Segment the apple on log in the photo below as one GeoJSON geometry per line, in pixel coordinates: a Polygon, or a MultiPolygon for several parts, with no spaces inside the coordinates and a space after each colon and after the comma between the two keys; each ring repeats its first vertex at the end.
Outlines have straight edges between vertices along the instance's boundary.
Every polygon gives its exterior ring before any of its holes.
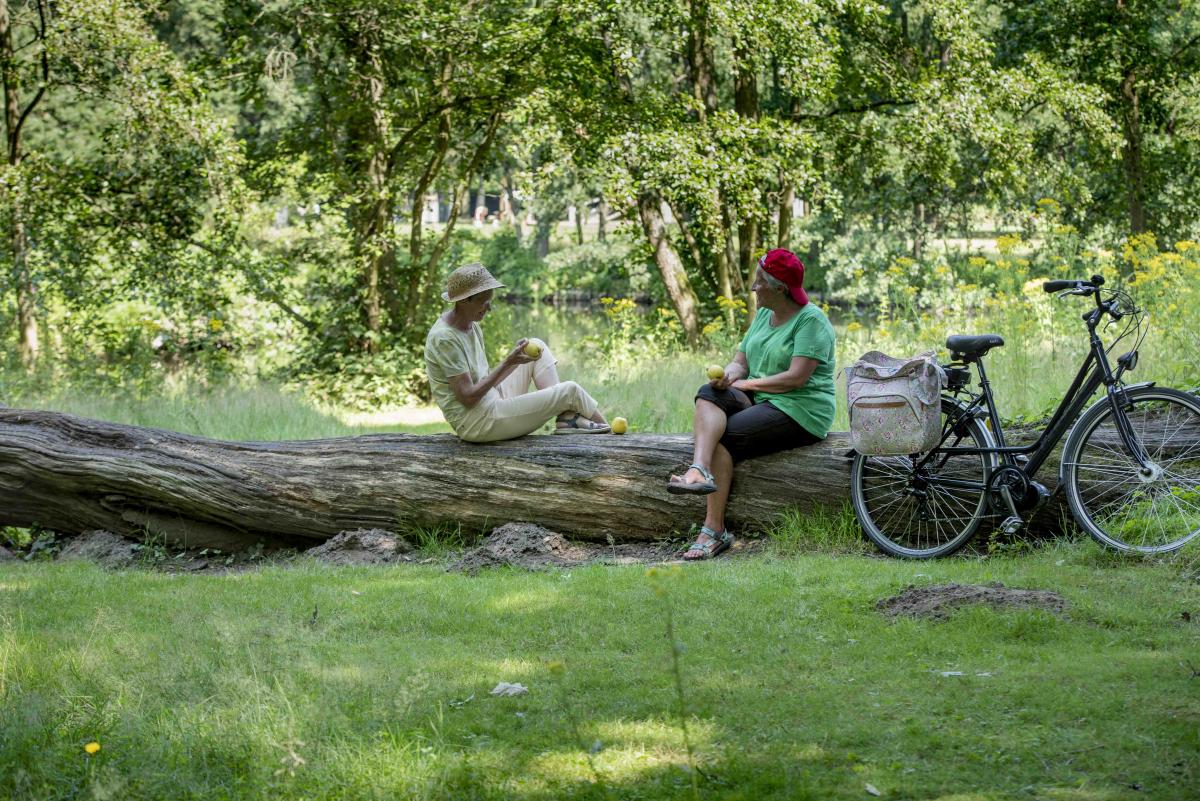
{"type": "MultiPolygon", "coordinates": [[[[379,528],[402,532],[410,527],[449,524],[480,532],[513,521],[533,522],[579,540],[655,541],[687,530],[703,520],[704,498],[667,494],[666,479],[691,461],[691,436],[682,434],[572,437],[534,436],[488,444],[467,444],[450,435],[381,434],[307,441],[257,442],[218,441],[163,430],[116,424],[51,412],[0,408],[0,525],[33,526],[70,533],[100,528],[134,537],[150,532],[176,545],[235,549],[260,543],[308,546],[350,529],[379,528]]],[[[842,508],[848,502],[849,448],[845,434],[833,433],[823,443],[738,464],[728,511],[730,527],[740,533],[762,532],[787,509],[842,508]]]]}

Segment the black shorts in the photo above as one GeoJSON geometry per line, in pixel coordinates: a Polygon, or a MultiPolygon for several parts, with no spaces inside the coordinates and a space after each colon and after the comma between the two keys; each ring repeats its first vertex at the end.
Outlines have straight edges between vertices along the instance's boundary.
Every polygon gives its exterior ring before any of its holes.
{"type": "Polygon", "coordinates": [[[767,401],[756,404],[748,393],[737,389],[717,390],[710,384],[703,384],[694,398],[712,403],[725,412],[727,419],[726,430],[720,442],[730,453],[734,462],[820,442],[822,438],[813,435],[785,413],[767,401]]]}

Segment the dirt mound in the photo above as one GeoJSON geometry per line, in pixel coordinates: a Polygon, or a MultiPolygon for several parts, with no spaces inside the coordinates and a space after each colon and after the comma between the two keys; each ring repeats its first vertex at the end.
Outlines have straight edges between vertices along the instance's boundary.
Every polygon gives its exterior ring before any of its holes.
{"type": "Polygon", "coordinates": [[[15,561],[19,558],[9,550],[3,546],[0,546],[0,563],[15,561]]]}
{"type": "Polygon", "coordinates": [[[412,547],[403,539],[389,531],[377,529],[361,529],[341,532],[320,545],[307,550],[305,554],[327,563],[339,565],[362,565],[379,564],[397,561],[411,561],[407,554],[411,553],[412,547]]]}
{"type": "Polygon", "coordinates": [[[91,530],[83,533],[69,541],[60,552],[58,558],[62,560],[83,559],[111,568],[127,567],[135,561],[137,550],[136,543],[104,530],[91,530]]]}
{"type": "Polygon", "coordinates": [[[531,523],[516,522],[504,525],[493,530],[479,546],[464,553],[462,557],[447,569],[474,574],[484,568],[508,565],[529,569],[538,569],[550,566],[565,566],[576,565],[591,559],[594,555],[588,547],[571,543],[560,534],[531,523]]]}
{"type": "MultiPolygon", "coordinates": [[[[448,570],[476,574],[480,569],[507,565],[534,570],[549,567],[570,567],[593,562],[618,565],[659,563],[678,559],[687,547],[678,542],[667,541],[640,543],[605,544],[569,541],[561,534],[531,523],[515,522],[497,528],[477,547],[466,551],[459,560],[449,566],[448,570]]],[[[762,541],[739,539],[723,558],[746,555],[761,551],[762,541]]]]}
{"type": "Polygon", "coordinates": [[[1040,608],[1061,616],[1066,610],[1066,600],[1053,591],[1010,589],[997,581],[986,585],[959,585],[954,583],[919,587],[911,585],[898,595],[880,600],[876,605],[877,610],[890,617],[906,616],[945,619],[957,608],[977,604],[985,604],[998,608],[1040,608]]]}

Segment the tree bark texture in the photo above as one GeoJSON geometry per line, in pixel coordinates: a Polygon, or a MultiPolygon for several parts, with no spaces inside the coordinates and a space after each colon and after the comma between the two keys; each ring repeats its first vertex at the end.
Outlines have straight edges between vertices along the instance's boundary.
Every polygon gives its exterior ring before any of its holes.
{"type": "MultiPolygon", "coordinates": [[[[11,186],[5,194],[9,222],[8,241],[13,284],[16,294],[19,336],[18,353],[23,364],[31,368],[37,360],[39,350],[39,335],[36,304],[36,287],[29,269],[27,258],[28,244],[25,227],[25,211],[21,198],[21,186],[11,186]]],[[[12,171],[19,167],[23,158],[22,136],[23,124],[44,93],[48,82],[48,62],[44,47],[45,17],[41,16],[42,25],[36,40],[42,47],[41,59],[43,83],[23,111],[21,107],[20,82],[14,42],[13,10],[7,0],[0,0],[0,71],[3,85],[6,140],[6,163],[12,171]]]]}
{"type": "Polygon", "coordinates": [[[667,291],[689,341],[698,342],[700,331],[697,300],[681,260],[671,245],[661,207],[662,203],[659,193],[643,189],[638,198],[638,210],[644,233],[649,243],[667,291]]]}
{"type": "MultiPolygon", "coordinates": [[[[464,443],[451,435],[372,435],[321,440],[262,443],[209,440],[168,431],[102,422],[57,413],[0,408],[0,525],[33,526],[71,533],[100,528],[135,537],[148,532],[180,546],[236,549],[257,543],[311,545],[345,530],[364,528],[404,529],[415,525],[458,524],[478,532],[513,521],[533,522],[580,540],[652,541],[686,530],[703,518],[704,498],[666,494],[666,477],[691,461],[691,438],[687,435],[638,435],[582,437],[535,436],[484,445],[464,443]]],[[[747,461],[737,466],[727,519],[736,532],[761,531],[788,508],[842,507],[848,500],[849,448],[845,434],[835,433],[820,444],[747,461]]],[[[1043,527],[1056,528],[1064,510],[1054,501],[1038,518],[1043,527]]],[[[1052,477],[1056,463],[1044,471],[1052,477]]]]}
{"type": "Polygon", "coordinates": [[[1135,235],[1147,231],[1147,222],[1145,210],[1145,179],[1142,161],[1142,139],[1139,100],[1136,72],[1131,71],[1125,77],[1122,83],[1122,94],[1126,102],[1123,118],[1124,135],[1123,162],[1125,173],[1130,232],[1135,235]]]}
{"type": "Polygon", "coordinates": [[[361,105],[351,126],[358,189],[353,211],[354,246],[360,265],[363,290],[362,321],[367,333],[361,341],[362,349],[371,353],[377,349],[383,323],[383,290],[387,288],[392,313],[403,307],[395,286],[395,247],[393,226],[394,202],[389,180],[389,149],[390,127],[385,105],[386,80],[379,52],[380,31],[377,26],[364,21],[360,27],[348,28],[344,32],[347,48],[352,52],[356,69],[356,91],[361,105]]]}

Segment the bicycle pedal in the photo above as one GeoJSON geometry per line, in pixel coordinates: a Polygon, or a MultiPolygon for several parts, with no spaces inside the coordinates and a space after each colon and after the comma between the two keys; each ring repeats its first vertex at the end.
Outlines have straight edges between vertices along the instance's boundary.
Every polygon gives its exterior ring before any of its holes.
{"type": "Polygon", "coordinates": [[[1010,516],[1000,524],[999,529],[1002,533],[1008,536],[1014,535],[1023,528],[1025,522],[1020,516],[1010,516]]]}

